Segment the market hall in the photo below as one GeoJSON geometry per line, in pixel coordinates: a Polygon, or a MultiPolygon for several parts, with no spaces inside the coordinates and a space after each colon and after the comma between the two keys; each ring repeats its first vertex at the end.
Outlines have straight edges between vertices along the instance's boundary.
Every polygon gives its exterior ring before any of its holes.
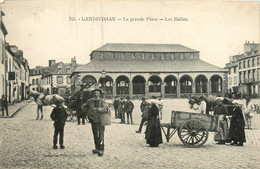
{"type": "Polygon", "coordinates": [[[191,95],[199,94],[223,96],[224,92],[224,77],[227,71],[227,70],[208,63],[200,59],[199,51],[189,48],[179,44],[140,44],[118,43],[108,43],[103,46],[93,51],[90,55],[90,62],[80,67],[72,73],[71,78],[72,85],[71,88],[73,93],[79,90],[81,84],[91,83],[96,85],[94,86],[103,90],[106,98],[112,98],[118,96],[129,96],[132,98],[149,97],[153,95],[165,98],[185,98],[191,95]]]}

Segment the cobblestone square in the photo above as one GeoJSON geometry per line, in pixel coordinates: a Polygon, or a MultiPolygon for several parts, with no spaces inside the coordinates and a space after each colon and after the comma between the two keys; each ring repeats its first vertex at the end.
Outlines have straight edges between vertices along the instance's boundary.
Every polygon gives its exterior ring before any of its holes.
{"type": "MultiPolygon", "coordinates": [[[[101,157],[93,155],[91,151],[94,147],[90,124],[82,125],[77,125],[76,121],[72,122],[67,122],[65,128],[65,143],[66,149],[52,149],[53,123],[49,117],[52,107],[44,107],[44,120],[35,120],[36,116],[36,105],[33,101],[19,111],[14,118],[1,118],[0,121],[0,155],[0,164],[1,168],[206,168],[260,168],[260,149],[259,145],[260,137],[260,129],[246,130],[247,142],[244,147],[231,146],[227,144],[225,145],[216,145],[213,141],[213,133],[210,133],[209,138],[205,145],[200,148],[186,148],[175,134],[167,143],[163,135],[164,143],[160,147],[154,148],[148,147],[144,138],[144,133],[138,134],[134,132],[138,127],[140,119],[139,106],[140,101],[134,101],[135,105],[134,117],[135,125],[129,125],[119,124],[119,120],[112,117],[112,124],[106,127],[105,136],[105,154],[101,157]]],[[[166,106],[169,102],[178,105],[178,102],[183,104],[187,101],[175,100],[165,100],[166,106]]],[[[170,108],[164,108],[165,113],[170,108]]]]}

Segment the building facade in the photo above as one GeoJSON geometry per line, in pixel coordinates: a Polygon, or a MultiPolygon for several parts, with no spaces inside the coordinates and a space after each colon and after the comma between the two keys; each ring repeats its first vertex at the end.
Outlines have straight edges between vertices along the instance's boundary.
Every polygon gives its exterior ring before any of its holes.
{"type": "Polygon", "coordinates": [[[203,61],[199,57],[199,51],[197,51],[181,45],[169,44],[119,44],[109,43],[93,51],[90,56],[91,60],[89,63],[79,68],[73,72],[71,78],[72,84],[71,89],[73,93],[79,90],[81,84],[84,84],[90,82],[94,84],[96,88],[99,88],[105,91],[105,96],[109,98],[120,96],[129,96],[132,98],[138,98],[144,96],[148,97],[153,95],[160,96],[167,98],[184,98],[189,96],[198,94],[211,95],[217,95],[222,96],[224,93],[224,76],[227,71],[203,61]]]}
{"type": "Polygon", "coordinates": [[[0,45],[0,97],[2,97],[2,95],[6,95],[7,91],[6,84],[6,71],[7,67],[6,62],[6,51],[5,47],[6,45],[6,40],[7,30],[3,21],[4,12],[3,12],[0,7],[0,22],[1,27],[0,36],[1,40],[0,45]]]}
{"type": "Polygon", "coordinates": [[[67,93],[71,94],[71,85],[70,76],[72,72],[72,71],[76,70],[79,66],[81,66],[76,63],[76,59],[75,57],[71,59],[71,63],[66,63],[60,62],[56,63],[56,60],[49,60],[49,66],[47,67],[38,66],[35,68],[30,70],[30,81],[31,85],[30,89],[33,90],[47,94],[58,94],[62,96],[66,94],[67,93]]]}
{"type": "Polygon", "coordinates": [[[229,90],[235,93],[241,93],[242,98],[243,97],[248,96],[255,98],[260,96],[260,44],[258,43],[254,43],[246,42],[244,45],[244,53],[240,55],[237,55],[231,56],[230,62],[226,64],[226,68],[229,69],[229,75],[228,80],[229,86],[229,90]]]}

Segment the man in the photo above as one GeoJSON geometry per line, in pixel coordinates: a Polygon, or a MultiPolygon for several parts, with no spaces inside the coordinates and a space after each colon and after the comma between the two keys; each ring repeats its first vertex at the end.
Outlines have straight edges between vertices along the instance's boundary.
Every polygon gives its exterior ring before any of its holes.
{"type": "Polygon", "coordinates": [[[52,112],[50,116],[51,118],[54,122],[54,128],[53,145],[53,149],[58,149],[57,144],[58,134],[59,136],[59,140],[60,148],[62,149],[66,148],[65,147],[63,143],[64,143],[64,127],[66,122],[67,116],[66,110],[63,106],[63,102],[62,101],[58,101],[54,104],[56,104],[56,106],[52,111],[52,112]]]}
{"type": "Polygon", "coordinates": [[[130,97],[128,96],[126,97],[127,101],[126,100],[125,105],[124,109],[125,107],[125,111],[127,114],[127,124],[129,124],[129,117],[130,115],[131,124],[135,124],[133,123],[132,112],[134,108],[134,104],[133,104],[131,100],[130,102],[130,97]]]}
{"type": "Polygon", "coordinates": [[[200,102],[199,101],[198,112],[201,114],[206,114],[207,105],[204,99],[204,96],[200,96],[199,100],[200,102]]]}
{"type": "Polygon", "coordinates": [[[93,90],[94,96],[95,97],[90,99],[86,102],[87,103],[82,105],[82,109],[84,110],[86,109],[88,113],[88,118],[90,122],[92,127],[93,137],[94,137],[95,149],[92,150],[93,154],[97,154],[101,157],[104,153],[104,136],[105,126],[101,126],[100,122],[99,115],[105,111],[107,112],[108,110],[108,108],[104,100],[100,98],[100,96],[102,93],[102,91],[98,89],[94,89],[96,90],[93,90]]]}
{"type": "Polygon", "coordinates": [[[220,118],[220,129],[219,127],[220,131],[217,133],[215,133],[214,140],[219,142],[216,143],[218,144],[225,144],[227,142],[228,138],[228,124],[227,117],[226,117],[228,114],[227,108],[222,104],[222,99],[220,98],[216,98],[217,104],[217,105],[214,110],[214,115],[218,115],[220,118]]]}
{"type": "Polygon", "coordinates": [[[77,93],[76,98],[77,101],[76,106],[76,111],[78,123],[79,126],[80,124],[81,118],[82,120],[82,124],[85,125],[85,111],[82,110],[81,107],[86,101],[84,98],[84,94],[83,89],[84,91],[84,85],[81,85],[81,88],[79,92],[77,93]]]}
{"type": "Polygon", "coordinates": [[[8,113],[8,104],[6,95],[3,95],[1,101],[2,115],[3,117],[4,115],[4,108],[6,111],[6,115],[9,116],[8,113]]]}
{"type": "Polygon", "coordinates": [[[247,128],[252,130],[251,123],[252,125],[252,120],[254,108],[253,103],[252,105],[251,101],[249,97],[246,97],[246,101],[244,105],[243,103],[243,110],[245,117],[247,128]]]}
{"type": "Polygon", "coordinates": [[[136,132],[137,133],[141,133],[143,125],[147,120],[148,113],[144,113],[146,104],[146,103],[145,99],[146,100],[144,97],[141,99],[142,101],[140,105],[140,109],[142,114],[141,117],[142,117],[139,128],[136,132]]]}
{"type": "Polygon", "coordinates": [[[124,108],[125,104],[124,98],[121,97],[119,102],[118,111],[121,117],[121,122],[119,123],[124,124],[125,124],[125,112],[124,108]]]}
{"type": "Polygon", "coordinates": [[[113,104],[114,105],[115,115],[115,119],[118,118],[119,118],[118,110],[119,102],[118,98],[116,97],[113,104]]]}

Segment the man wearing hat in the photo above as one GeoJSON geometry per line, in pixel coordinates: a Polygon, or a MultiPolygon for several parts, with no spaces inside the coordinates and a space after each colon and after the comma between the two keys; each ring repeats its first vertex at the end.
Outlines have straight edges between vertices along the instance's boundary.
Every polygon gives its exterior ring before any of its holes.
{"type": "Polygon", "coordinates": [[[92,150],[93,154],[97,154],[101,157],[104,153],[104,136],[105,126],[101,126],[100,122],[99,115],[103,113],[107,113],[108,112],[108,108],[104,100],[100,98],[100,96],[102,93],[103,92],[99,89],[96,89],[92,91],[94,96],[95,97],[90,99],[85,103],[87,104],[83,104],[82,108],[88,111],[88,118],[91,124],[92,128],[93,137],[94,139],[95,149],[92,150]]]}
{"type": "Polygon", "coordinates": [[[59,134],[59,140],[60,148],[63,149],[66,147],[63,144],[64,132],[64,128],[67,117],[66,109],[63,106],[63,101],[55,101],[56,107],[53,109],[51,114],[50,117],[54,122],[54,128],[53,145],[53,149],[57,149],[58,148],[57,143],[57,139],[59,134]]]}
{"type": "Polygon", "coordinates": [[[134,104],[133,104],[131,100],[130,102],[130,98],[128,95],[126,98],[125,107],[124,106],[125,110],[125,111],[127,114],[127,124],[129,124],[129,117],[130,115],[131,124],[135,124],[133,122],[132,113],[134,108],[134,104]]]}
{"type": "Polygon", "coordinates": [[[141,133],[143,125],[147,120],[147,115],[149,114],[145,113],[144,114],[146,103],[145,99],[146,100],[144,97],[141,99],[142,101],[140,105],[141,113],[142,113],[141,117],[142,117],[139,128],[136,132],[137,133],[141,133]]]}

